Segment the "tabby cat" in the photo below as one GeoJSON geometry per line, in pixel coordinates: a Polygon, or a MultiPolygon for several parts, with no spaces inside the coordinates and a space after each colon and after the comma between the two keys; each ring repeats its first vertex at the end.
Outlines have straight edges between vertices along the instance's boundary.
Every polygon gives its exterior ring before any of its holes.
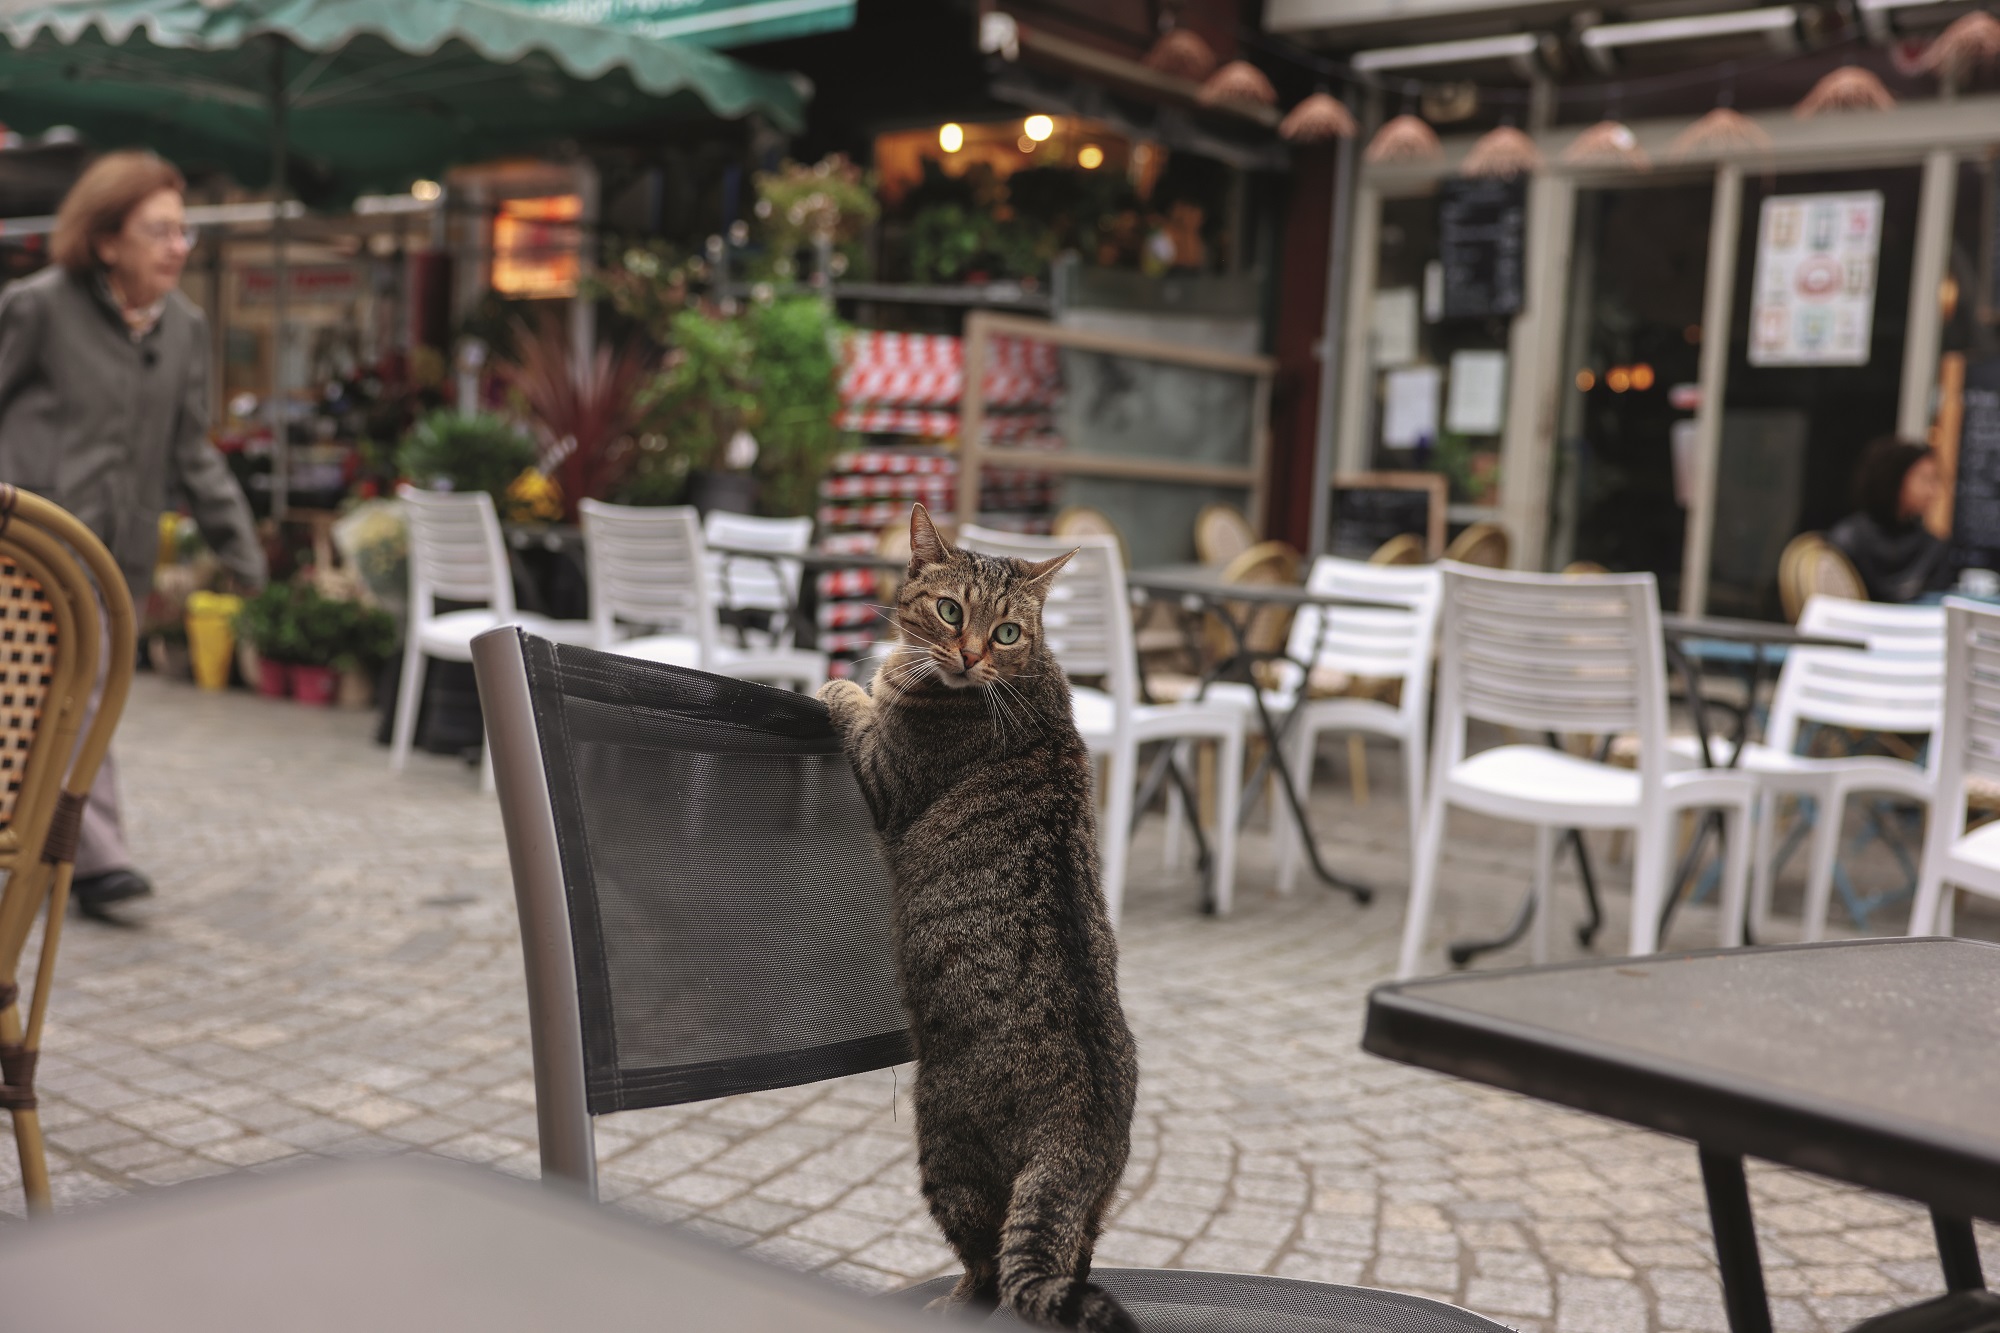
{"type": "Polygon", "coordinates": [[[1136,1050],[1117,993],[1115,940],[1100,887],[1089,755],[1073,723],[1068,685],[1041,632],[1041,612],[1050,584],[1074,552],[1038,564],[952,549],[919,504],[912,513],[912,559],[893,614],[901,640],[866,692],[850,681],[835,680],[820,691],[870,805],[894,888],[894,933],[900,983],[918,1057],[915,1104],[920,1173],[932,1216],[964,1264],[964,1276],[940,1305],[992,1307],[1004,1301],[1026,1324],[1090,1330],[1137,1330],[1115,1298],[1086,1280],[1093,1246],[1128,1159],[1137,1077],[1136,1050]]]}

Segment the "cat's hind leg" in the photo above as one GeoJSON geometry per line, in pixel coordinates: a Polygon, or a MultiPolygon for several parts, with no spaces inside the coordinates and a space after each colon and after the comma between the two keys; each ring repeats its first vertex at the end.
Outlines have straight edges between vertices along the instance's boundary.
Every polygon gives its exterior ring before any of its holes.
{"type": "Polygon", "coordinates": [[[930,1308],[995,1308],[999,1303],[999,1253],[1007,1203],[1006,1183],[982,1176],[974,1164],[986,1154],[933,1151],[922,1154],[923,1187],[934,1220],[963,1265],[963,1274],[951,1293],[932,1302],[930,1308]]]}
{"type": "Polygon", "coordinates": [[[1016,1177],[1002,1237],[999,1263],[1000,1295],[1021,1321],[1032,1325],[1083,1330],[1087,1333],[1137,1333],[1137,1325],[1112,1295],[1087,1281],[1091,1252],[1109,1195],[1083,1171],[1065,1169],[1062,1163],[1036,1162],[1016,1177]]]}

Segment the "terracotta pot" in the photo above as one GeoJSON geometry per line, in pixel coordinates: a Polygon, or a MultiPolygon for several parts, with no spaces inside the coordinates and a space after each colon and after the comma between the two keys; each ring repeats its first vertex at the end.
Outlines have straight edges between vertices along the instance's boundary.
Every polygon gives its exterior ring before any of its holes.
{"type": "Polygon", "coordinates": [[[354,670],[340,672],[337,702],[342,709],[365,710],[373,707],[375,693],[374,682],[368,672],[354,670]]]}
{"type": "Polygon", "coordinates": [[[338,689],[340,674],[328,666],[292,665],[290,669],[292,696],[298,703],[319,707],[331,706],[338,689]]]}
{"type": "Polygon", "coordinates": [[[271,698],[284,698],[288,695],[292,668],[288,664],[260,657],[258,665],[257,688],[259,695],[271,698]]]}

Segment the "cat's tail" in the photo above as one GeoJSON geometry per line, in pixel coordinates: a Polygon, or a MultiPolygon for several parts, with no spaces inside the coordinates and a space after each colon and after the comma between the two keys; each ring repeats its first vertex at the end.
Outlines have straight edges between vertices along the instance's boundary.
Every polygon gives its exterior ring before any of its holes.
{"type": "Polygon", "coordinates": [[[1077,1174],[1038,1165],[1029,1167],[1016,1181],[1005,1224],[998,1264],[1000,1296],[1024,1324],[1081,1330],[1085,1333],[1138,1333],[1138,1325],[1111,1294],[1087,1281],[1090,1254],[1107,1197],[1077,1180],[1077,1174]]]}

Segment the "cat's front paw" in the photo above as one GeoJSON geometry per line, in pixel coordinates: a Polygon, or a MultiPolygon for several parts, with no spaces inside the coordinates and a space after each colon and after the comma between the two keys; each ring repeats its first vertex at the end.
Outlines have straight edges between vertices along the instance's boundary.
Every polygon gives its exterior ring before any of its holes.
{"type": "Polygon", "coordinates": [[[836,728],[845,729],[847,722],[865,715],[872,702],[867,692],[850,679],[834,679],[821,686],[816,696],[826,708],[836,728]]]}

